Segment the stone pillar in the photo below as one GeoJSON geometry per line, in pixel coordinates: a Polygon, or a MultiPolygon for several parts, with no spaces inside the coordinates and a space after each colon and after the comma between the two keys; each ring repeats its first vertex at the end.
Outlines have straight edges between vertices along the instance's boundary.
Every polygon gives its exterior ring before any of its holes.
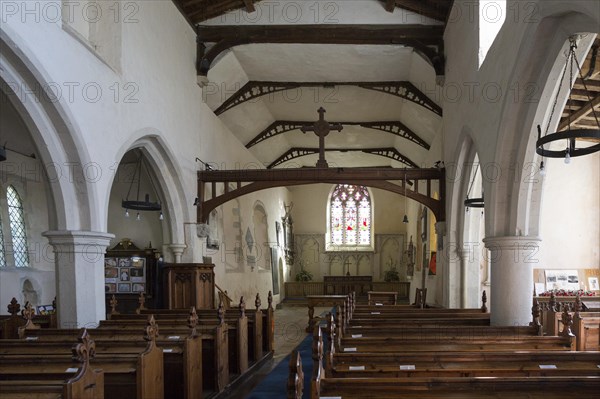
{"type": "Polygon", "coordinates": [[[169,248],[173,254],[174,256],[174,263],[181,263],[182,256],[183,252],[187,246],[184,244],[168,244],[169,248]]]}
{"type": "Polygon", "coordinates": [[[105,303],[104,264],[104,255],[109,244],[114,235],[100,232],[80,231],[47,231],[42,234],[48,239],[53,248],[54,253],[56,280],[56,291],[58,315],[58,323],[60,328],[75,328],[95,325],[100,320],[106,318],[105,303]]]}
{"type": "Polygon", "coordinates": [[[532,267],[538,262],[539,244],[541,239],[537,237],[515,236],[507,236],[503,237],[488,237],[483,240],[486,246],[490,250],[491,278],[491,325],[496,326],[511,326],[516,325],[527,326],[532,319],[531,312],[533,281],[532,267]]]}

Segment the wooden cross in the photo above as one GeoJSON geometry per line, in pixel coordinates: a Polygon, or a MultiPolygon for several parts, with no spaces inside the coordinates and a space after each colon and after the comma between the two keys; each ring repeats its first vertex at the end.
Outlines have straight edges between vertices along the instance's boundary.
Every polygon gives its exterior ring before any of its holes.
{"type": "Polygon", "coordinates": [[[313,131],[319,138],[319,159],[316,165],[317,168],[328,168],[328,164],[325,159],[324,152],[324,146],[325,142],[324,140],[331,130],[341,131],[343,127],[340,123],[333,124],[329,124],[324,118],[325,110],[322,106],[318,110],[319,116],[319,120],[312,126],[302,126],[300,130],[304,133],[309,131],[313,131]]]}

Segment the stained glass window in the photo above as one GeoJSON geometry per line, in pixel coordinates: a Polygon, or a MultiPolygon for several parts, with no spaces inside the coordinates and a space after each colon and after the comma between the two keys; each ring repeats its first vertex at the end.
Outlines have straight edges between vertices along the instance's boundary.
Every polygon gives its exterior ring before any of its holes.
{"type": "Polygon", "coordinates": [[[2,226],[1,214],[0,216],[0,267],[2,267],[6,266],[5,257],[4,244],[4,240],[2,226]]]}
{"type": "Polygon", "coordinates": [[[332,193],[329,205],[330,226],[330,243],[335,246],[371,246],[371,227],[372,223],[371,214],[371,204],[369,192],[366,187],[344,184],[340,184],[335,187],[332,193]]]}
{"type": "Polygon", "coordinates": [[[7,198],[11,236],[12,234],[13,254],[16,267],[29,267],[29,259],[27,239],[21,198],[13,186],[9,186],[7,190],[7,198]]]}

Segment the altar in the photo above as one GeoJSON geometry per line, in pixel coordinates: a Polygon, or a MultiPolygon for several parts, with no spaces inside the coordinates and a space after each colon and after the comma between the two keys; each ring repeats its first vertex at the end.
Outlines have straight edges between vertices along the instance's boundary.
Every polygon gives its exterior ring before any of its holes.
{"type": "Polygon", "coordinates": [[[372,284],[373,286],[372,276],[324,276],[323,295],[346,295],[353,292],[360,296],[367,295],[368,291],[372,291],[372,284]]]}

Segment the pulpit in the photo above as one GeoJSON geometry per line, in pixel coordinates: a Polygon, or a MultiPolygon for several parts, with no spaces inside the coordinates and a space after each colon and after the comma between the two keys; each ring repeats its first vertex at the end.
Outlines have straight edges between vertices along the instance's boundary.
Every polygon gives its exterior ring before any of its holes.
{"type": "Polygon", "coordinates": [[[175,264],[165,264],[163,272],[166,296],[166,306],[170,309],[189,309],[192,305],[199,309],[214,309],[214,294],[215,290],[214,279],[214,264],[184,263],[179,263],[175,264]]]}

